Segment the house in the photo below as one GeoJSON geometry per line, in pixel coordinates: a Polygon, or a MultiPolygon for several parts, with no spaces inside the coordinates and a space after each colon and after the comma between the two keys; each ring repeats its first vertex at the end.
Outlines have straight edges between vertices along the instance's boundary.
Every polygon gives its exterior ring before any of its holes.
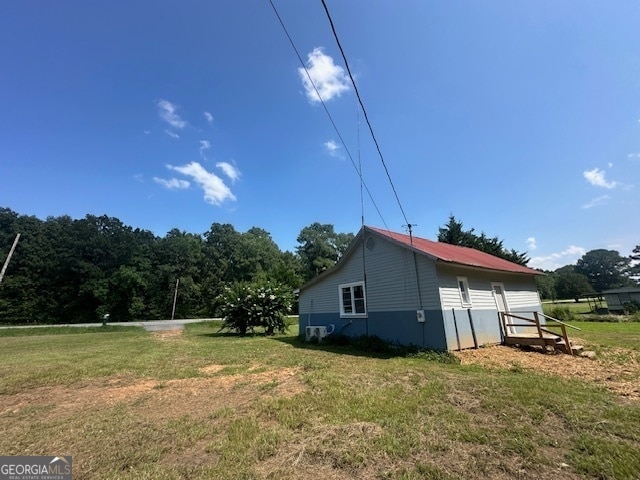
{"type": "Polygon", "coordinates": [[[622,313],[628,308],[624,305],[633,302],[640,303],[640,286],[628,287],[606,290],[602,292],[604,294],[607,305],[610,312],[618,313],[622,313]]]}
{"type": "Polygon", "coordinates": [[[309,327],[320,327],[320,331],[351,336],[375,335],[391,342],[439,350],[457,350],[485,344],[501,343],[503,336],[499,312],[543,312],[534,277],[540,272],[470,248],[432,241],[364,225],[336,265],[305,284],[299,291],[299,323],[301,335],[309,327]]]}

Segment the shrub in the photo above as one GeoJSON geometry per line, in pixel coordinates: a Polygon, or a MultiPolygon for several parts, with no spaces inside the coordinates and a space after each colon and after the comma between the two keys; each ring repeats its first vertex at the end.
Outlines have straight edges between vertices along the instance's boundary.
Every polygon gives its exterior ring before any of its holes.
{"type": "Polygon", "coordinates": [[[551,317],[555,318],[562,321],[570,321],[575,319],[575,314],[567,307],[558,306],[551,309],[549,313],[551,317]]]}
{"type": "Polygon", "coordinates": [[[625,311],[630,314],[634,314],[638,312],[640,312],[640,304],[639,302],[634,300],[623,304],[625,311]]]}
{"type": "Polygon", "coordinates": [[[235,331],[243,335],[247,333],[253,333],[255,328],[262,327],[266,335],[285,332],[287,328],[285,317],[291,309],[292,295],[285,286],[269,282],[241,282],[225,288],[223,292],[217,299],[224,322],[221,328],[235,331]]]}
{"type": "Polygon", "coordinates": [[[454,364],[459,364],[460,362],[456,356],[449,352],[444,352],[429,350],[413,345],[404,345],[396,344],[386,341],[375,335],[364,335],[352,337],[338,334],[331,334],[323,339],[323,343],[335,346],[344,347],[348,347],[354,350],[368,353],[424,359],[432,362],[454,364]]]}

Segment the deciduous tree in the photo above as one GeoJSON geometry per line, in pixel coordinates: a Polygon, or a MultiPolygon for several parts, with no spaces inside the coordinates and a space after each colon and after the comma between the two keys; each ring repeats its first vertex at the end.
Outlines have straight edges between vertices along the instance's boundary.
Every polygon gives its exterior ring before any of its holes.
{"type": "Polygon", "coordinates": [[[617,250],[596,249],[588,252],[581,258],[577,261],[575,271],[584,275],[588,278],[589,282],[596,292],[601,292],[604,290],[626,286],[632,283],[627,275],[630,259],[627,257],[622,257],[617,250]]]}
{"type": "Polygon", "coordinates": [[[297,238],[298,243],[297,252],[302,261],[305,279],[309,280],[323,271],[333,266],[345,252],[348,246],[355,236],[351,233],[338,233],[334,231],[334,226],[330,224],[321,224],[317,222],[303,228],[297,238]]]}

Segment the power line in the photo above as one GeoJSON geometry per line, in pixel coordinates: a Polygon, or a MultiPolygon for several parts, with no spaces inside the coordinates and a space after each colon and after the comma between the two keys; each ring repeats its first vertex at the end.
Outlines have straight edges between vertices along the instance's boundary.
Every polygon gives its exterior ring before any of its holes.
{"type": "Polygon", "coordinates": [[[335,39],[340,51],[346,67],[349,76],[353,85],[358,101],[360,104],[363,114],[383,166],[385,171],[406,224],[410,224],[408,220],[401,203],[397,192],[392,180],[383,156],[376,138],[371,124],[368,118],[368,116],[349,66],[347,59],[339,39],[331,16],[327,6],[325,0],[321,0],[328,19],[335,39]]]}
{"type": "MultiPolygon", "coordinates": [[[[268,0],[297,57],[305,72],[310,83],[313,87],[322,105],[324,110],[328,117],[354,168],[360,179],[361,185],[363,185],[369,197],[386,229],[388,230],[388,227],[368,187],[364,181],[361,170],[356,164],[346,144],[335,123],[306,66],[276,7],[273,2],[273,0],[268,0]]],[[[361,100],[359,105],[362,105],[361,100]]]]}

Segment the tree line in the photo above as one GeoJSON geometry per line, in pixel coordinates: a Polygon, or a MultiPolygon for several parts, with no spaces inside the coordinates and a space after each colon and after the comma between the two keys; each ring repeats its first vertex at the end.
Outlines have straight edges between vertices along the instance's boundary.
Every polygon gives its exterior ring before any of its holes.
{"type": "Polygon", "coordinates": [[[0,208],[0,257],[3,262],[18,232],[22,235],[0,288],[0,324],[97,322],[108,312],[112,321],[146,320],[171,317],[176,283],[179,291],[175,313],[176,318],[215,316],[220,312],[216,300],[227,286],[240,282],[269,281],[278,286],[292,290],[336,262],[354,235],[336,233],[332,225],[315,223],[301,230],[295,253],[280,250],[267,231],[255,226],[242,234],[229,224],[214,223],[203,235],[172,229],[162,238],[149,231],[130,227],[115,217],[88,215],[81,219],[73,219],[69,216],[49,217],[45,220],[19,214],[7,208],[0,208]]]}
{"type": "MultiPolygon", "coordinates": [[[[173,229],[162,238],[149,231],[125,225],[115,217],[88,215],[79,220],[68,216],[50,217],[44,220],[19,214],[7,208],[0,208],[0,261],[8,253],[17,233],[22,233],[19,244],[0,287],[0,323],[6,324],[98,322],[108,312],[112,321],[146,320],[171,317],[176,284],[178,284],[175,318],[218,316],[221,312],[219,301],[228,288],[241,283],[254,283],[254,289],[268,281],[276,289],[292,291],[337,262],[353,239],[354,233],[337,233],[331,224],[314,223],[301,229],[294,252],[280,250],[267,231],[258,227],[240,233],[230,224],[213,223],[207,232],[196,234],[173,229]]],[[[574,266],[565,267],[538,279],[542,298],[568,298],[608,288],[633,284],[633,275],[640,275],[640,244],[630,258],[622,257],[615,251],[590,251],[574,266]]],[[[524,265],[529,259],[526,253],[506,249],[500,239],[464,229],[462,223],[451,216],[448,223],[439,229],[438,241],[473,247],[524,265]]]]}
{"type": "Polygon", "coordinates": [[[606,290],[624,287],[637,286],[640,273],[640,244],[634,248],[632,254],[628,257],[621,256],[619,252],[615,250],[599,249],[588,251],[573,265],[567,265],[552,271],[545,271],[546,276],[541,276],[536,279],[539,292],[542,298],[551,300],[562,299],[573,299],[577,302],[582,296],[600,293],[606,290]]]}
{"type": "MultiPolygon", "coordinates": [[[[599,293],[605,290],[637,285],[640,274],[640,244],[633,249],[632,254],[628,257],[621,256],[617,250],[598,249],[587,252],[573,265],[567,265],[553,271],[541,271],[546,274],[536,278],[538,290],[543,299],[573,299],[577,300],[584,295],[599,293]]],[[[489,237],[483,232],[478,236],[473,228],[465,231],[463,223],[451,214],[446,225],[439,228],[438,241],[458,245],[474,248],[525,266],[531,260],[527,253],[505,248],[502,241],[497,237],[489,237]]]]}

